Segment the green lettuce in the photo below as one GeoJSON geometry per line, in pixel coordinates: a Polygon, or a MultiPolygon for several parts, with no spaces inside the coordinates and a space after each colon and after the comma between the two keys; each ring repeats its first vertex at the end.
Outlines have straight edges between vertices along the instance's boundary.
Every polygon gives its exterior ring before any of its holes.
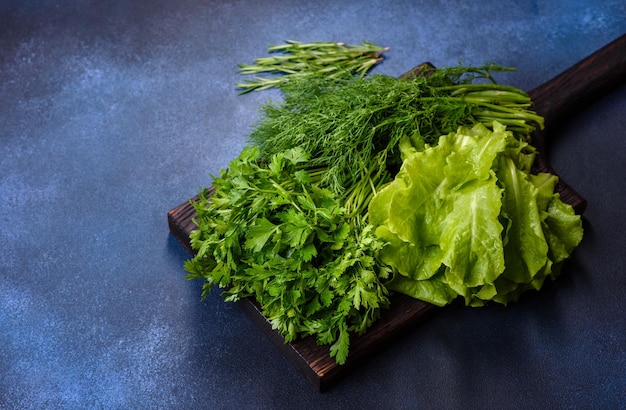
{"type": "Polygon", "coordinates": [[[396,274],[386,287],[442,307],[461,295],[467,305],[480,306],[490,300],[505,304],[517,300],[524,291],[541,287],[545,279],[556,275],[555,266],[567,258],[582,239],[582,223],[571,207],[561,201],[554,189],[558,177],[547,174],[531,175],[530,168],[536,152],[527,142],[518,140],[501,124],[494,122],[491,130],[481,123],[471,128],[460,127],[457,132],[442,136],[436,146],[414,148],[407,137],[401,142],[402,166],[395,179],[377,193],[369,204],[369,220],[376,228],[376,234],[387,243],[379,253],[380,261],[391,266],[396,274]]]}

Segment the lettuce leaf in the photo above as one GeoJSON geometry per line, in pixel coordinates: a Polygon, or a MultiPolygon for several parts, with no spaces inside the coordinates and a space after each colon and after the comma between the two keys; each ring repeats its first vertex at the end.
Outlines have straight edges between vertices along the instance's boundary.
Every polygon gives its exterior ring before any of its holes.
{"type": "Polygon", "coordinates": [[[502,125],[494,121],[492,130],[480,124],[441,137],[437,146],[416,149],[411,147],[408,138],[401,143],[403,164],[395,179],[376,194],[369,204],[369,220],[376,228],[376,234],[387,243],[378,255],[380,260],[394,269],[396,276],[386,285],[390,289],[441,306],[460,296],[470,306],[480,306],[490,300],[505,304],[517,300],[524,291],[541,287],[547,276],[554,276],[554,265],[566,259],[582,239],[582,226],[580,217],[554,193],[557,177],[548,174],[532,175],[530,169],[535,153],[533,148],[524,141],[518,140],[502,125]]]}

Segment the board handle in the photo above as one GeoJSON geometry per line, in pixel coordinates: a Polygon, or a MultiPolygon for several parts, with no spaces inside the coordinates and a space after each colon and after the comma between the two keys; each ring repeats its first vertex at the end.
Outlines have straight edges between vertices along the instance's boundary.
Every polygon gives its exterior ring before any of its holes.
{"type": "Polygon", "coordinates": [[[552,128],[561,120],[589,103],[626,80],[626,33],[605,46],[582,60],[557,76],[529,92],[530,97],[535,101],[535,110],[545,118],[546,128],[552,128]]]}
{"type": "MultiPolygon", "coordinates": [[[[560,122],[569,117],[626,80],[626,33],[547,82],[534,89],[528,93],[534,103],[535,109],[538,114],[544,117],[545,129],[535,131],[533,138],[533,144],[540,152],[535,165],[535,172],[547,172],[556,174],[550,163],[547,155],[549,139],[548,134],[553,132],[560,122]]],[[[586,208],[587,204],[586,200],[561,180],[556,188],[564,201],[570,203],[578,214],[582,214],[586,208]]]]}

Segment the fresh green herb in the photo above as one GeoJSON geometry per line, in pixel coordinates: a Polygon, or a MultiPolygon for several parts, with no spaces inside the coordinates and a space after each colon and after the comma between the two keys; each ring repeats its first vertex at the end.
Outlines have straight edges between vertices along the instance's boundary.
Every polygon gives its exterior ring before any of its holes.
{"type": "MultiPolygon", "coordinates": [[[[495,119],[504,124],[520,138],[527,138],[537,125],[543,126],[543,119],[530,110],[531,101],[527,94],[516,88],[490,83],[470,83],[477,80],[492,80],[491,71],[508,70],[502,67],[490,65],[486,67],[438,69],[428,75],[407,79],[399,79],[381,75],[375,75],[362,79],[331,79],[314,75],[306,79],[295,79],[281,87],[284,93],[284,102],[265,104],[262,108],[263,117],[250,136],[252,143],[260,148],[264,158],[298,145],[311,154],[310,166],[327,168],[321,183],[339,195],[357,185],[365,175],[376,175],[386,183],[402,164],[397,145],[407,135],[415,145],[436,144],[440,136],[453,132],[459,127],[480,123],[489,124],[495,119]],[[379,171],[382,161],[389,173],[379,171]]],[[[373,187],[380,186],[380,181],[374,180],[373,187]]]]}
{"type": "Polygon", "coordinates": [[[200,278],[205,280],[203,296],[215,285],[226,288],[223,294],[228,302],[251,296],[260,304],[264,315],[288,342],[302,336],[315,335],[319,344],[330,344],[330,355],[343,364],[348,356],[350,338],[349,333],[363,334],[378,317],[380,309],[388,306],[387,291],[382,282],[388,275],[388,269],[377,264],[376,255],[384,243],[375,236],[371,226],[358,224],[355,219],[347,217],[344,209],[331,192],[318,187],[319,172],[301,169],[310,157],[300,149],[292,149],[273,156],[268,163],[259,162],[259,149],[247,147],[214,182],[213,192],[205,191],[196,206],[198,230],[191,232],[191,244],[198,254],[185,264],[189,279],[200,278]]]}
{"type": "Polygon", "coordinates": [[[274,45],[267,48],[270,53],[281,53],[281,55],[254,59],[253,65],[239,64],[239,73],[245,75],[254,75],[253,79],[236,83],[242,94],[252,91],[261,91],[269,88],[282,86],[293,79],[315,75],[321,75],[327,78],[349,78],[356,75],[362,77],[384,58],[381,53],[389,49],[365,42],[360,45],[347,44],[339,42],[320,42],[306,43],[289,40],[283,45],[274,45]],[[259,74],[274,74],[270,77],[260,77],[259,74]]]}

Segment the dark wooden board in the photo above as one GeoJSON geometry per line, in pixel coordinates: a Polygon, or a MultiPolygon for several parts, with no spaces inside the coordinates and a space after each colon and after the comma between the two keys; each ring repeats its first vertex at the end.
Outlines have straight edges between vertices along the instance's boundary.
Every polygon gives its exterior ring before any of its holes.
{"type": "MultiPolygon", "coordinates": [[[[413,299],[401,294],[393,294],[391,298],[391,307],[383,312],[380,319],[362,337],[354,337],[351,341],[350,354],[346,364],[340,366],[328,355],[328,346],[318,346],[314,338],[309,337],[286,344],[283,337],[273,329],[255,301],[247,299],[237,303],[316,389],[323,391],[367,359],[435,314],[440,308],[425,302],[413,299]]],[[[529,93],[535,103],[536,112],[545,117],[546,129],[535,134],[533,142],[540,152],[535,165],[536,171],[556,173],[550,165],[547,153],[548,143],[546,131],[553,130],[563,118],[582,108],[586,104],[599,97],[611,87],[626,80],[626,36],[622,36],[551,80],[529,93]]],[[[172,235],[193,255],[188,234],[197,227],[193,220],[196,214],[192,203],[196,197],[168,211],[168,223],[172,235]]],[[[582,214],[587,204],[584,198],[562,180],[557,187],[563,200],[573,206],[577,213],[582,214]]],[[[427,63],[415,67],[404,76],[422,75],[428,67],[427,63]]]]}

